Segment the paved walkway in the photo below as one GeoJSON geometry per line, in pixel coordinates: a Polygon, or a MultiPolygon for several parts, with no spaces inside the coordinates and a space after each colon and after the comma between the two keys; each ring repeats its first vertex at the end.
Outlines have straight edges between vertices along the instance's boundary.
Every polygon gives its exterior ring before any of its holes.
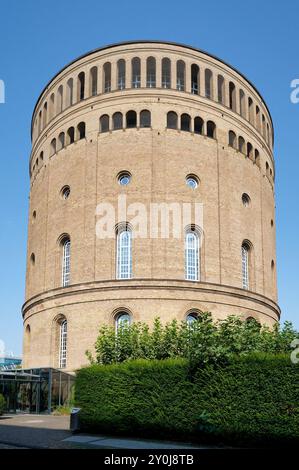
{"type": "Polygon", "coordinates": [[[11,448],[32,448],[36,449],[41,448],[76,448],[129,449],[185,449],[208,448],[185,443],[128,438],[100,435],[72,434],[69,429],[70,420],[69,416],[37,415],[23,415],[6,415],[0,418],[0,449],[11,448]]]}

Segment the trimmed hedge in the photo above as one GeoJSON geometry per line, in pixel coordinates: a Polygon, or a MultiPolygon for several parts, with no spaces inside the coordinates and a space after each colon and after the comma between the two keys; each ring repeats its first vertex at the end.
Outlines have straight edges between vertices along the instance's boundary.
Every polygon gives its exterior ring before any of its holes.
{"type": "Polygon", "coordinates": [[[225,365],[209,365],[193,370],[191,375],[187,361],[183,359],[172,359],[160,361],[139,360],[107,366],[95,365],[78,371],[75,392],[76,405],[82,408],[82,424],[84,430],[171,439],[186,439],[203,442],[232,443],[236,445],[291,445],[299,441],[299,366],[292,364],[289,355],[277,355],[255,354],[244,357],[236,357],[225,365]]]}
{"type": "Polygon", "coordinates": [[[4,413],[5,407],[5,400],[2,394],[0,394],[0,416],[4,413]]]}

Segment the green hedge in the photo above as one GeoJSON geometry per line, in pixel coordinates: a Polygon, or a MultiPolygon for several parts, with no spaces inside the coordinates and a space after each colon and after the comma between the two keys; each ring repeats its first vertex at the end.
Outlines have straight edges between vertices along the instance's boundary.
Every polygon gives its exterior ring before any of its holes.
{"type": "Polygon", "coordinates": [[[240,445],[258,445],[293,444],[299,440],[299,367],[291,363],[289,355],[275,355],[257,354],[241,358],[236,358],[225,365],[208,365],[191,372],[185,359],[173,359],[161,361],[136,360],[125,363],[105,366],[97,365],[78,370],[75,393],[76,405],[82,408],[82,422],[84,430],[171,439],[172,438],[205,442],[232,443],[240,445]]]}
{"type": "Polygon", "coordinates": [[[0,394],[0,417],[3,413],[5,408],[5,400],[2,394],[0,394]]]}

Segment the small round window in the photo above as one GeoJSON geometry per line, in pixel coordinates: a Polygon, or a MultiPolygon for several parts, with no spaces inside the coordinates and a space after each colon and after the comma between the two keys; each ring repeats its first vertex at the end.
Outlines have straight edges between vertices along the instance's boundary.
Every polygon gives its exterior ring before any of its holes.
{"type": "Polygon", "coordinates": [[[71,190],[70,192],[70,187],[68,186],[64,186],[61,191],[61,195],[62,199],[67,200],[69,198],[70,194],[71,190]]]}
{"type": "Polygon", "coordinates": [[[198,178],[194,175],[188,175],[186,178],[186,183],[189,188],[193,189],[193,190],[197,188],[199,184],[199,182],[198,178]]]}
{"type": "Polygon", "coordinates": [[[244,206],[245,207],[249,207],[249,206],[251,202],[251,200],[248,194],[244,193],[242,196],[242,202],[244,206]]]}
{"type": "Polygon", "coordinates": [[[190,326],[195,323],[198,319],[198,314],[196,312],[192,312],[188,314],[186,318],[187,324],[190,326]]]}
{"type": "Polygon", "coordinates": [[[130,183],[131,179],[131,174],[128,172],[124,172],[118,175],[118,181],[121,186],[126,186],[130,183]]]}

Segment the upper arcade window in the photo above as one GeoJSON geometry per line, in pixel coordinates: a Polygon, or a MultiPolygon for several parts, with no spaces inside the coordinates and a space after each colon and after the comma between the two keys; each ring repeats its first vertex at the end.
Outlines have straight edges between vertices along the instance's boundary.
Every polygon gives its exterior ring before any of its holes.
{"type": "Polygon", "coordinates": [[[110,62],[106,62],[103,67],[103,73],[104,77],[103,81],[104,89],[104,93],[110,92],[111,90],[111,64],[110,62]]]}
{"type": "Polygon", "coordinates": [[[146,86],[149,88],[155,88],[156,86],[156,59],[153,57],[148,57],[147,60],[146,82],[146,86]]]}
{"type": "Polygon", "coordinates": [[[225,83],[224,78],[222,75],[218,75],[217,82],[218,98],[218,102],[224,105],[225,103],[225,88],[224,90],[225,83]]]}
{"type": "Polygon", "coordinates": [[[162,61],[162,88],[168,89],[171,88],[171,62],[169,58],[163,58],[162,61]]]}
{"type": "Polygon", "coordinates": [[[141,84],[141,63],[140,58],[136,57],[132,59],[132,88],[140,88],[141,84]]]}
{"type": "Polygon", "coordinates": [[[185,62],[181,60],[178,60],[177,63],[177,90],[182,91],[186,90],[185,89],[185,62]]]}
{"type": "Polygon", "coordinates": [[[126,64],[124,59],[120,59],[117,63],[117,75],[118,73],[117,81],[117,85],[119,90],[121,90],[125,89],[126,85],[126,64]]]}
{"type": "Polygon", "coordinates": [[[200,81],[199,74],[200,70],[197,64],[192,64],[191,69],[191,93],[194,94],[199,94],[199,85],[200,81]]]}
{"type": "Polygon", "coordinates": [[[96,96],[98,92],[98,68],[96,67],[92,67],[90,71],[90,84],[91,96],[96,96]]]}
{"type": "Polygon", "coordinates": [[[210,69],[206,69],[205,72],[205,94],[206,98],[211,99],[213,99],[213,75],[210,69]]]}
{"type": "Polygon", "coordinates": [[[80,101],[84,100],[85,96],[85,74],[84,72],[80,72],[78,76],[78,101],[80,101]]]}

